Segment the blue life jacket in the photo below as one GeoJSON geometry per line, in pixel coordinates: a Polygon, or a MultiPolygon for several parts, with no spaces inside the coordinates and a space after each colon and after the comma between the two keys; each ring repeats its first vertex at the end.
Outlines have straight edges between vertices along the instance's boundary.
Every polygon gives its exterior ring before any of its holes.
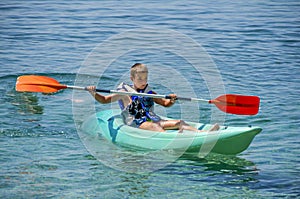
{"type": "MultiPolygon", "coordinates": [[[[122,100],[119,100],[119,105],[122,110],[123,119],[126,124],[130,125],[130,123],[134,122],[138,126],[142,123],[146,121],[150,121],[157,122],[161,120],[161,118],[154,113],[154,102],[153,98],[148,97],[136,96],[131,96],[132,101],[129,105],[125,106],[122,100]]],[[[130,92],[138,92],[142,93],[153,94],[153,92],[148,85],[143,89],[136,91],[130,86],[124,83],[123,83],[118,87],[119,91],[121,87],[123,91],[124,90],[130,92]]]]}

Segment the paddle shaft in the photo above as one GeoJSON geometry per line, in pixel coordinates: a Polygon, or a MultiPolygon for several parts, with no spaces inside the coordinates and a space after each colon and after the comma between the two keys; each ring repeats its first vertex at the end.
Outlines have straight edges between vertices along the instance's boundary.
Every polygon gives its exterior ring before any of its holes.
{"type": "MultiPolygon", "coordinates": [[[[233,94],[225,94],[210,100],[194,98],[178,97],[175,99],[182,100],[200,102],[208,103],[213,104],[222,111],[228,113],[242,115],[254,115],[258,113],[259,109],[260,98],[257,96],[248,96],[233,94]]],[[[68,89],[66,88],[81,90],[88,90],[87,87],[72,86],[60,84],[58,81],[52,78],[44,76],[27,75],[18,77],[16,84],[16,90],[22,92],[33,92],[50,93],[54,93],[62,89],[68,89]]],[[[132,96],[138,96],[154,98],[160,98],[171,99],[171,97],[167,95],[150,94],[146,93],[129,92],[113,90],[97,89],[96,88],[96,92],[110,93],[114,94],[132,96]]]]}
{"type": "MultiPolygon", "coordinates": [[[[156,98],[160,98],[171,99],[171,97],[167,95],[150,94],[144,93],[127,92],[125,91],[110,90],[102,89],[96,89],[96,92],[109,93],[121,95],[138,96],[147,97],[156,98]]],[[[175,99],[180,100],[191,101],[195,101],[207,103],[210,103],[210,100],[209,100],[194,98],[178,97],[175,99]]],[[[87,88],[86,87],[72,86],[66,85],[66,88],[81,90],[87,90],[87,88]]]]}

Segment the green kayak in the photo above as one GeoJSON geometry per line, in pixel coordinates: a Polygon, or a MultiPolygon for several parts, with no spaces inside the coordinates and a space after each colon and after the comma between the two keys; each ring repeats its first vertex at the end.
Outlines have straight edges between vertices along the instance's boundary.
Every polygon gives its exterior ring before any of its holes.
{"type": "MultiPolygon", "coordinates": [[[[263,130],[259,127],[227,127],[223,126],[217,131],[196,133],[198,132],[185,131],[179,134],[177,130],[169,130],[165,132],[156,132],[147,130],[143,130],[125,125],[122,120],[119,110],[106,110],[97,113],[91,116],[82,124],[81,129],[86,133],[93,135],[100,135],[100,134],[108,140],[118,145],[145,150],[175,150],[189,152],[194,152],[198,153],[200,150],[204,150],[215,153],[232,155],[240,153],[248,148],[248,147],[256,135],[263,130]]],[[[198,129],[206,130],[210,128],[211,124],[204,124],[200,123],[188,122],[188,124],[197,128],[198,129]]]]}

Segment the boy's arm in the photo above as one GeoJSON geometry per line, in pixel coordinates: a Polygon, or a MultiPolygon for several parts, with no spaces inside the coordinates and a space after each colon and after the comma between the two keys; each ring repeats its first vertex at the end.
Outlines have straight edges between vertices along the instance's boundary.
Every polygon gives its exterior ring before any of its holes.
{"type": "MultiPolygon", "coordinates": [[[[169,107],[173,105],[174,104],[177,97],[177,95],[175,94],[171,94],[169,95],[172,99],[156,98],[154,98],[154,102],[161,105],[165,107],[169,107]]],[[[154,94],[156,94],[155,92],[154,94]]]]}
{"type": "Polygon", "coordinates": [[[87,89],[94,98],[99,102],[103,104],[105,104],[117,101],[118,100],[126,98],[126,96],[115,94],[108,95],[106,96],[100,94],[95,91],[96,89],[96,87],[94,86],[88,86],[87,89]]]}

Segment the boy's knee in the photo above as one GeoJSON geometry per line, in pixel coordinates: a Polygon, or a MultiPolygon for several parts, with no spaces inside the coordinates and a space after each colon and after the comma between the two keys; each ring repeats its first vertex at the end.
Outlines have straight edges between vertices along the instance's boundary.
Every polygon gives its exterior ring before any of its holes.
{"type": "Polygon", "coordinates": [[[158,123],[152,123],[153,130],[154,129],[156,130],[154,131],[163,132],[165,131],[162,126],[158,123]]]}
{"type": "Polygon", "coordinates": [[[179,129],[185,128],[186,126],[190,126],[183,120],[179,120],[178,123],[178,125],[176,125],[180,128],[179,129]]]}
{"type": "Polygon", "coordinates": [[[179,120],[177,123],[177,125],[181,127],[181,126],[185,125],[185,122],[183,120],[179,120]]]}

